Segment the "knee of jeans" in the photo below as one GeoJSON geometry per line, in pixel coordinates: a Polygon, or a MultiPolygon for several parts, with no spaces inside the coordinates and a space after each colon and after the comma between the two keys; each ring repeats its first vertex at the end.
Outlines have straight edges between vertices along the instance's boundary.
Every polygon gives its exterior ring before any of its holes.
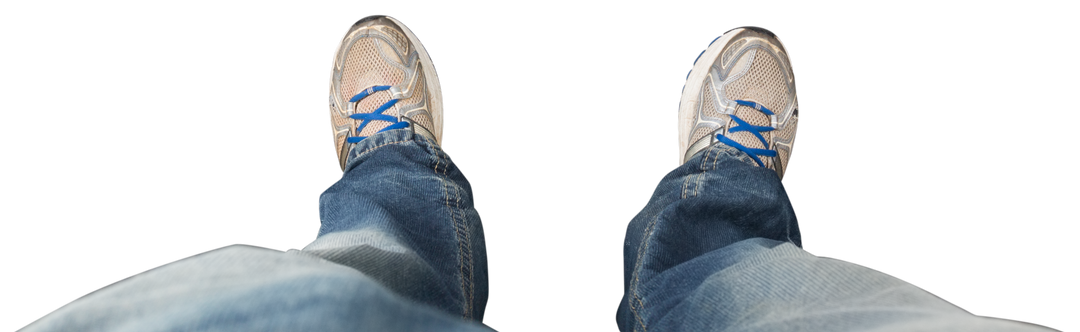
{"type": "Polygon", "coordinates": [[[319,237],[302,250],[306,252],[311,251],[320,251],[338,248],[343,248],[361,246],[366,246],[384,251],[402,253],[410,250],[399,243],[396,238],[383,231],[372,228],[365,228],[357,230],[344,231],[329,233],[319,237]]]}
{"type": "Polygon", "coordinates": [[[391,251],[368,245],[357,245],[321,250],[304,250],[303,252],[359,271],[400,295],[418,300],[444,292],[446,287],[439,287],[440,283],[436,271],[415,253],[410,251],[401,252],[391,251]]]}

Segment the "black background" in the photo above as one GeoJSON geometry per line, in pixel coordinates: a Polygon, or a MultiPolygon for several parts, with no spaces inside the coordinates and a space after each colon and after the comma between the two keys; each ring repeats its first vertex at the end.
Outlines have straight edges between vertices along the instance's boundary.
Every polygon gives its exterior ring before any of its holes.
{"type": "Polygon", "coordinates": [[[13,232],[12,266],[4,296],[20,303],[5,316],[13,328],[84,291],[141,268],[229,241],[251,241],[285,247],[304,244],[315,234],[314,199],[337,175],[325,122],[325,83],[330,51],[351,19],[370,11],[389,10],[414,28],[433,54],[444,83],[448,114],[446,146],[476,185],[478,206],[487,221],[494,286],[488,320],[507,332],[565,327],[613,330],[611,318],[620,294],[619,243],[625,222],[644,202],[660,175],[674,166],[674,114],[679,85],[693,57],[713,35],[734,24],[754,21],[777,29],[793,52],[805,111],[794,163],[787,182],[805,229],[808,249],[877,266],[914,281],[973,310],[1064,325],[1065,256],[1068,215],[1058,187],[1064,170],[1060,161],[1043,155],[1055,141],[1017,127],[1026,123],[1051,127],[1057,123],[1042,112],[1016,111],[1026,85],[1007,75],[1016,49],[1001,48],[1023,31],[995,21],[937,24],[930,17],[903,21],[821,15],[777,16],[708,9],[633,13],[526,10],[503,14],[469,9],[412,11],[351,5],[346,8],[181,9],[128,16],[85,16],[55,23],[34,51],[45,60],[29,90],[38,93],[39,134],[15,145],[29,157],[14,208],[30,212],[13,232]]]}

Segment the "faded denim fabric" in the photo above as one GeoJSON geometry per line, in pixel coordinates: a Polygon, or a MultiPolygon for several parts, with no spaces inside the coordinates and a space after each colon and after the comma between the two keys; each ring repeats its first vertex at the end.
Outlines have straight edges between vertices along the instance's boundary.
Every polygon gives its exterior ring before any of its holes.
{"type": "Polygon", "coordinates": [[[321,228],[317,239],[302,250],[279,251],[247,246],[232,246],[197,255],[136,275],[85,296],[30,324],[23,331],[491,331],[480,323],[487,300],[487,272],[484,242],[479,216],[473,208],[471,187],[447,155],[436,145],[408,130],[394,130],[374,135],[357,144],[351,152],[342,179],[325,191],[320,199],[321,228]]]}
{"type": "Polygon", "coordinates": [[[648,205],[629,223],[624,247],[624,296],[617,311],[616,320],[621,331],[1002,331],[1043,331],[1047,328],[1025,323],[975,316],[917,287],[882,273],[851,263],[813,256],[801,249],[801,237],[794,212],[778,176],[771,170],[757,166],[745,153],[724,145],[713,145],[662,178],[648,205]]]}
{"type": "MultiPolygon", "coordinates": [[[[408,130],[392,130],[371,136],[353,147],[342,179],[325,191],[320,200],[321,228],[316,239],[302,250],[279,251],[247,246],[230,246],[174,262],[121,281],[83,297],[30,324],[24,331],[491,331],[480,323],[487,300],[487,268],[483,234],[468,182],[441,148],[408,130]]],[[[934,330],[995,331],[1031,331],[1047,329],[1024,323],[974,316],[906,282],[851,263],[814,256],[802,250],[796,216],[775,172],[755,166],[746,154],[725,146],[712,146],[663,178],[648,205],[629,223],[625,245],[625,293],[617,312],[618,327],[624,331],[905,331],[934,330]]],[[[574,301],[563,296],[555,301],[574,301]]]]}

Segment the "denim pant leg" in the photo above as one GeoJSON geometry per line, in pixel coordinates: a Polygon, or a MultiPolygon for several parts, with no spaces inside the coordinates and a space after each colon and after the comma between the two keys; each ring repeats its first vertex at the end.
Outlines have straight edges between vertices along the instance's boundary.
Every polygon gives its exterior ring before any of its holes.
{"type": "Polygon", "coordinates": [[[436,146],[404,129],[376,134],[356,145],[344,176],[321,197],[322,226],[319,237],[305,249],[285,252],[249,246],[235,245],[203,253],[149,270],[84,296],[25,327],[22,331],[491,331],[477,321],[481,320],[487,295],[486,266],[482,233],[468,184],[444,153],[436,146]]]}
{"type": "Polygon", "coordinates": [[[323,193],[320,199],[321,226],[318,238],[302,250],[330,261],[357,269],[403,297],[441,309],[449,314],[478,321],[482,319],[488,295],[486,254],[482,228],[477,212],[473,207],[471,187],[460,171],[440,147],[408,130],[393,130],[371,136],[357,144],[350,152],[343,177],[323,193]]]}
{"type": "Polygon", "coordinates": [[[975,316],[917,287],[882,273],[851,263],[813,256],[801,249],[801,239],[794,212],[778,176],[771,170],[759,167],[744,153],[724,145],[715,145],[705,150],[664,177],[647,205],[630,223],[624,245],[624,295],[617,312],[617,322],[621,331],[801,331],[1019,330],[1043,330],[1037,326],[1018,322],[975,316]]]}

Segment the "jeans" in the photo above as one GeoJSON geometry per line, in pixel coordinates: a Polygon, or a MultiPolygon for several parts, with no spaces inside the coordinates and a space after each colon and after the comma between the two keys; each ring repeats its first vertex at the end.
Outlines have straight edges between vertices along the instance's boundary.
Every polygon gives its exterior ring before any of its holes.
{"type": "MultiPolygon", "coordinates": [[[[372,136],[353,146],[342,179],[325,191],[320,200],[321,227],[316,240],[301,250],[280,251],[236,245],[207,252],[150,270],[86,295],[27,326],[24,331],[271,331],[489,331],[481,322],[487,299],[487,271],[483,232],[468,182],[440,147],[406,129],[386,131],[372,136]]],[[[708,148],[663,178],[648,205],[629,223],[624,249],[625,291],[615,318],[621,331],[774,331],[1047,330],[1037,325],[975,316],[906,282],[858,265],[812,255],[799,248],[801,240],[794,212],[775,172],[755,166],[745,153],[719,144],[708,148]]]]}

